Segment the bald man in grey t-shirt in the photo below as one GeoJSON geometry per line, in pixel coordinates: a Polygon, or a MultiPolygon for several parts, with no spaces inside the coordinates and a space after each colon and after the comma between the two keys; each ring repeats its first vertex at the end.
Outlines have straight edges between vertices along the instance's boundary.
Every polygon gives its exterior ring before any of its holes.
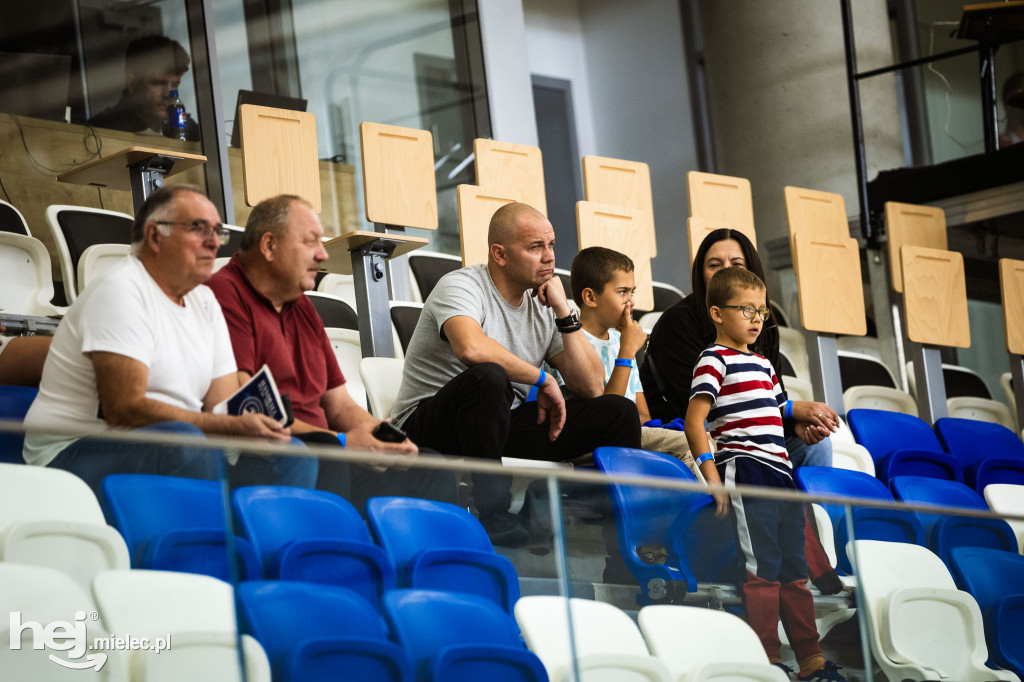
{"type": "MultiPolygon", "coordinates": [[[[580,332],[580,323],[569,307],[560,279],[554,276],[554,229],[542,214],[525,204],[513,203],[498,209],[489,226],[488,264],[467,267],[444,276],[427,299],[408,349],[402,384],[394,409],[395,420],[415,443],[447,454],[498,459],[504,456],[553,461],[570,461],[600,446],[640,447],[639,418],[634,403],[620,396],[604,395],[604,371],[600,359],[580,332]],[[568,389],[579,398],[566,402],[556,381],[539,368],[544,361],[559,370],[568,389]],[[525,402],[532,385],[537,387],[537,401],[525,402]]],[[[530,536],[518,516],[510,513],[510,480],[507,476],[474,474],[474,503],[493,543],[511,547],[525,545],[530,536]]]]}

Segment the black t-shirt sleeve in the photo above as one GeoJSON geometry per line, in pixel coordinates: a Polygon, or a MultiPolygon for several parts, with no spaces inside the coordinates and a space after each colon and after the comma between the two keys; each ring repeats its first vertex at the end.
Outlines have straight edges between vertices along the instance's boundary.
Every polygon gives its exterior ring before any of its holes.
{"type": "Polygon", "coordinates": [[[703,311],[697,310],[691,295],[663,313],[651,334],[646,360],[640,373],[645,395],[652,417],[667,420],[685,416],[694,368],[701,353],[715,339],[706,335],[701,320],[697,315],[703,311]]]}

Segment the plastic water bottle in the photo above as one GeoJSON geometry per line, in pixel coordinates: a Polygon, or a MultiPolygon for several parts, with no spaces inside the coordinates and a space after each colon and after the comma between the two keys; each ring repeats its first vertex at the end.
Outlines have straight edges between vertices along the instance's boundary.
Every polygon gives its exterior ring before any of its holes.
{"type": "Polygon", "coordinates": [[[185,106],[180,98],[178,90],[172,90],[170,94],[174,101],[168,108],[168,119],[170,136],[179,140],[186,141],[186,132],[188,117],[185,106]]]}

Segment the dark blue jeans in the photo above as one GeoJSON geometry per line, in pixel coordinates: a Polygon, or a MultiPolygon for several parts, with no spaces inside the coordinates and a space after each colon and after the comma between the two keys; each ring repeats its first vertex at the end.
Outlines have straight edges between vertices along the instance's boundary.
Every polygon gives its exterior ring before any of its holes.
{"type": "MultiPolygon", "coordinates": [[[[274,484],[313,488],[317,480],[318,463],[316,458],[275,456],[263,457],[242,455],[234,466],[226,464],[221,449],[204,446],[202,441],[205,437],[197,427],[184,422],[164,422],[141,427],[138,431],[168,433],[197,438],[196,445],[176,445],[93,439],[79,439],[67,447],[50,463],[50,467],[66,470],[82,478],[98,496],[101,481],[109,473],[143,473],[213,480],[217,480],[224,471],[232,488],[250,485],[274,484]]],[[[292,444],[302,443],[293,438],[292,444]]]]}

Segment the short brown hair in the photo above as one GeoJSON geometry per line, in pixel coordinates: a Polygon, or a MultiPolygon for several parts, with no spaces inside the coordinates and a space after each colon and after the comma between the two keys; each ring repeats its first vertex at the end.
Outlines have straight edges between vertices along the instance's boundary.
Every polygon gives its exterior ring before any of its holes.
{"type": "Polygon", "coordinates": [[[125,61],[125,67],[126,75],[130,74],[141,79],[151,74],[163,72],[169,72],[180,76],[188,70],[190,62],[188,55],[180,43],[165,36],[153,34],[133,39],[126,48],[125,61]]]}
{"type": "Polygon", "coordinates": [[[311,208],[310,204],[304,199],[296,195],[283,194],[260,201],[253,209],[248,218],[239,245],[239,251],[246,251],[257,246],[264,233],[270,232],[280,239],[284,234],[291,219],[292,205],[297,202],[311,208]]]}
{"type": "Polygon", "coordinates": [[[616,271],[629,272],[634,272],[634,263],[627,255],[604,247],[589,247],[580,251],[572,261],[570,283],[573,298],[578,305],[582,306],[582,293],[584,289],[590,288],[597,294],[601,293],[616,271]]]}
{"type": "Polygon", "coordinates": [[[708,285],[706,297],[706,303],[708,310],[713,306],[725,306],[735,289],[745,289],[757,291],[766,291],[765,285],[761,278],[749,270],[741,267],[729,267],[718,270],[712,277],[708,285]]]}

